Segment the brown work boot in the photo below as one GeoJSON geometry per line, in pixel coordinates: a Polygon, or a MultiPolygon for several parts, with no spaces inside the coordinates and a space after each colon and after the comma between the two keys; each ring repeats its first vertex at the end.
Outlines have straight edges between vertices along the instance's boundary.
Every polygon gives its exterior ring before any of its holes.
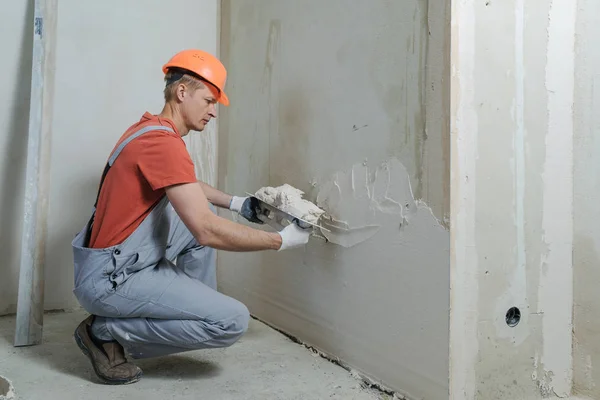
{"type": "Polygon", "coordinates": [[[127,384],[137,382],[142,376],[142,370],[134,364],[128,362],[125,357],[123,348],[117,341],[113,342],[105,343],[100,346],[95,343],[92,339],[91,332],[91,327],[94,317],[90,316],[80,323],[74,333],[74,338],[77,344],[82,351],[90,360],[96,374],[104,383],[116,385],[121,384],[127,384]]]}

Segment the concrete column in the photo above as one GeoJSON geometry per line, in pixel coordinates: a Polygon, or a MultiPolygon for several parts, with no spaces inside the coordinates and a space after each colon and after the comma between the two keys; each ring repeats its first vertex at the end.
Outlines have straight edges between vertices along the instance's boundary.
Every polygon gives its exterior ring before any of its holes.
{"type": "Polygon", "coordinates": [[[450,398],[458,400],[507,398],[534,399],[555,395],[563,397],[572,393],[572,336],[573,274],[572,255],[573,229],[573,114],[575,63],[575,27],[577,2],[570,0],[543,0],[532,2],[521,0],[498,1],[459,0],[452,4],[451,164],[451,259],[450,398]]]}

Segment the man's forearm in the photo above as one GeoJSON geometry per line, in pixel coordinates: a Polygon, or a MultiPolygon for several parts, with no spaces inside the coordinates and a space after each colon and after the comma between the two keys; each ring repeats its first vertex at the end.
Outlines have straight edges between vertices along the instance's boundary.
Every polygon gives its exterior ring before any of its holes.
{"type": "Polygon", "coordinates": [[[202,186],[192,183],[172,186],[166,189],[167,195],[176,212],[199,243],[216,249],[237,251],[277,250],[282,246],[283,238],[280,234],[253,229],[217,216],[209,210],[207,198],[202,186]]]}
{"type": "Polygon", "coordinates": [[[198,181],[203,191],[209,202],[215,206],[222,208],[228,209],[231,202],[232,196],[221,191],[203,182],[198,181]]]}
{"type": "Polygon", "coordinates": [[[210,213],[205,216],[210,222],[205,225],[206,229],[200,233],[196,239],[202,245],[217,249],[229,251],[253,251],[269,249],[276,250],[280,248],[282,244],[282,238],[279,234],[257,230],[251,228],[246,226],[237,224],[228,220],[210,213]]]}

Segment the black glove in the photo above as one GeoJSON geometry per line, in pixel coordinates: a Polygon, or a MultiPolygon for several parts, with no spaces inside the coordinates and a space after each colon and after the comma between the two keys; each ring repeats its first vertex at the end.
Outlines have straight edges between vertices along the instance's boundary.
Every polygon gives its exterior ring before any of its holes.
{"type": "Polygon", "coordinates": [[[230,210],[237,212],[246,219],[251,222],[258,224],[264,224],[258,217],[262,212],[258,198],[252,196],[248,197],[240,197],[234,196],[230,206],[230,210]]]}

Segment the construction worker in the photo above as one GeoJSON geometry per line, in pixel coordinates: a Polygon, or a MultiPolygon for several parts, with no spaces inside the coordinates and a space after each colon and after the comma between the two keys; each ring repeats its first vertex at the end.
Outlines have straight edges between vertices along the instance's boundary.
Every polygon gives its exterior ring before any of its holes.
{"type": "Polygon", "coordinates": [[[219,60],[207,52],[193,49],[177,53],[163,67],[166,85],[164,90],[165,104],[160,114],[153,115],[147,112],[123,134],[111,153],[103,173],[92,217],[72,242],[74,258],[74,295],[91,316],[82,321],[73,333],[76,343],[91,362],[96,375],[107,384],[126,384],[138,381],[142,375],[141,369],[128,360],[160,356],[190,350],[231,346],[248,328],[249,312],[243,303],[216,291],[215,249],[234,251],[286,250],[307,244],[309,232],[292,223],[278,232],[266,232],[219,217],[214,211],[214,206],[232,210],[252,222],[261,223],[255,198],[231,196],[197,180],[193,163],[182,139],[192,130],[202,131],[212,118],[216,118],[216,104],[229,105],[225,92],[226,70],[219,60]]]}

